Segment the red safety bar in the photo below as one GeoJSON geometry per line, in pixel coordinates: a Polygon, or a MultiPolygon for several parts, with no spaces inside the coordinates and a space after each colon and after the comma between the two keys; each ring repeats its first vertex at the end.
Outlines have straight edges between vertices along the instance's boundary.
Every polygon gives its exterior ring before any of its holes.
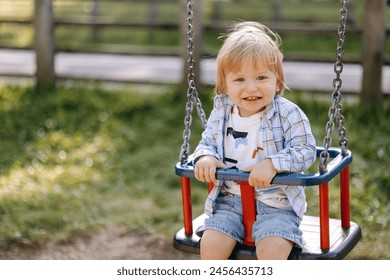
{"type": "Polygon", "coordinates": [[[350,226],[350,194],[349,169],[349,165],[343,169],[340,174],[340,195],[341,215],[342,227],[345,228],[349,228],[350,226]]]}
{"type": "Polygon", "coordinates": [[[181,177],[182,195],[183,216],[184,224],[185,234],[190,235],[193,233],[192,220],[192,204],[191,195],[190,182],[190,178],[185,177],[181,177]]]}
{"type": "Polygon", "coordinates": [[[329,185],[328,183],[324,183],[319,186],[319,199],[320,215],[319,220],[320,218],[320,248],[323,249],[328,249],[330,248],[329,227],[329,185]]]}
{"type": "Polygon", "coordinates": [[[243,213],[243,221],[245,232],[244,243],[248,245],[255,245],[254,241],[252,237],[252,228],[254,223],[256,219],[256,206],[254,188],[251,186],[246,182],[236,182],[240,185],[243,213]]]}

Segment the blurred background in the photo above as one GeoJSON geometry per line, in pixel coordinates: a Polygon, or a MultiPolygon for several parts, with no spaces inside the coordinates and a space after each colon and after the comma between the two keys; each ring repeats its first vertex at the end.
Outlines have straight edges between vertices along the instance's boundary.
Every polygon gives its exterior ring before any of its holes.
{"type": "MultiPolygon", "coordinates": [[[[188,45],[186,37],[186,0],[81,0],[0,0],[0,252],[0,258],[19,258],[5,254],[18,248],[38,248],[48,243],[63,244],[81,235],[91,238],[106,228],[120,228],[123,236],[136,233],[145,236],[156,236],[168,244],[182,223],[180,180],[174,173],[174,165],[179,159],[186,99],[186,53],[188,45]]],[[[343,53],[345,78],[342,89],[349,149],[354,153],[351,169],[351,216],[362,228],[363,238],[348,257],[352,259],[390,259],[389,191],[390,129],[387,121],[390,116],[389,40],[390,12],[387,0],[349,0],[347,29],[343,53]]],[[[257,1],[213,0],[194,0],[194,17],[197,84],[206,114],[211,111],[215,68],[214,59],[222,42],[219,38],[236,21],[251,20],[262,22],[281,35],[283,42],[282,49],[285,57],[287,81],[291,89],[285,96],[297,103],[306,113],[311,121],[318,145],[322,145],[330,105],[338,36],[340,1],[326,0],[257,1]]],[[[202,213],[207,187],[194,182],[192,192],[195,215],[202,213]]],[[[309,202],[308,214],[318,215],[318,187],[310,187],[307,191],[309,202]]],[[[338,182],[331,183],[331,217],[339,218],[338,182]]],[[[199,140],[202,129],[199,121],[194,117],[191,141],[192,149],[199,140]]],[[[339,145],[336,129],[333,144],[339,145]]],[[[185,258],[180,253],[167,258],[185,258]]],[[[157,249],[150,245],[147,250],[157,249]]]]}

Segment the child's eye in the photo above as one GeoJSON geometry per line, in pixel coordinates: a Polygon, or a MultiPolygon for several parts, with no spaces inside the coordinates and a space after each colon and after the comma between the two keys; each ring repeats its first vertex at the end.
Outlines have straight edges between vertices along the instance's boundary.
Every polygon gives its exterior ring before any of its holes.
{"type": "Polygon", "coordinates": [[[242,78],[238,78],[234,80],[237,82],[243,82],[245,80],[242,78]]]}
{"type": "Polygon", "coordinates": [[[263,80],[267,78],[264,76],[259,76],[258,75],[257,80],[263,80]]]}

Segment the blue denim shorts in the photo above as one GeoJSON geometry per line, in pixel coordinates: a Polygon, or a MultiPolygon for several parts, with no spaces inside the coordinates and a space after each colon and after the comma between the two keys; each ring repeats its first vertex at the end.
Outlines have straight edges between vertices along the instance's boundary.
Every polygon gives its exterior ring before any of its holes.
{"type": "MultiPolygon", "coordinates": [[[[267,205],[256,199],[257,207],[257,215],[256,220],[253,226],[253,230],[252,235],[255,243],[264,238],[270,236],[278,236],[291,241],[295,243],[295,246],[302,248],[303,244],[302,237],[302,232],[299,228],[301,220],[293,210],[286,210],[273,207],[267,205]]],[[[204,225],[197,229],[196,233],[201,236],[204,230],[209,229],[213,229],[221,232],[229,236],[239,242],[243,243],[245,232],[243,224],[241,196],[221,193],[216,202],[213,212],[213,216],[205,219],[204,225]]]]}

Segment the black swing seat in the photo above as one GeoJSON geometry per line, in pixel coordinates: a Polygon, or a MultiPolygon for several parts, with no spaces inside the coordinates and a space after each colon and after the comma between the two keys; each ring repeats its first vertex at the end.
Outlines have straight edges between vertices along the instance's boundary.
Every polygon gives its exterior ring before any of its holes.
{"type": "MultiPolygon", "coordinates": [[[[309,174],[279,174],[274,178],[273,183],[278,184],[292,185],[311,186],[319,185],[320,197],[320,217],[317,217],[305,215],[303,219],[300,227],[303,232],[304,247],[302,249],[294,248],[290,254],[289,259],[297,260],[300,259],[344,259],[360,240],[362,235],[359,225],[350,221],[349,204],[349,165],[352,161],[352,154],[349,150],[346,155],[342,155],[340,149],[334,148],[328,149],[329,155],[332,160],[327,166],[327,171],[323,173],[309,174]],[[344,172],[340,177],[340,187],[341,219],[337,219],[329,218],[328,191],[328,182],[332,180],[335,176],[344,172]],[[326,197],[321,199],[321,195],[326,197]]],[[[184,220],[184,227],[175,234],[173,242],[173,246],[177,249],[185,252],[199,254],[200,248],[200,238],[193,232],[192,228],[196,230],[200,226],[204,223],[206,215],[202,214],[191,222],[187,220],[192,218],[190,192],[184,194],[185,191],[182,184],[183,198],[183,208],[184,220]],[[191,229],[185,229],[189,222],[191,229]]],[[[249,259],[256,259],[255,246],[244,244],[238,244],[229,258],[242,260],[249,259]]],[[[228,169],[218,169],[216,175],[218,179],[240,181],[247,181],[248,173],[240,171],[228,169]]],[[[193,167],[190,165],[179,163],[176,166],[176,174],[184,178],[193,178],[193,167]]],[[[317,158],[323,150],[321,147],[317,147],[317,158]]]]}

